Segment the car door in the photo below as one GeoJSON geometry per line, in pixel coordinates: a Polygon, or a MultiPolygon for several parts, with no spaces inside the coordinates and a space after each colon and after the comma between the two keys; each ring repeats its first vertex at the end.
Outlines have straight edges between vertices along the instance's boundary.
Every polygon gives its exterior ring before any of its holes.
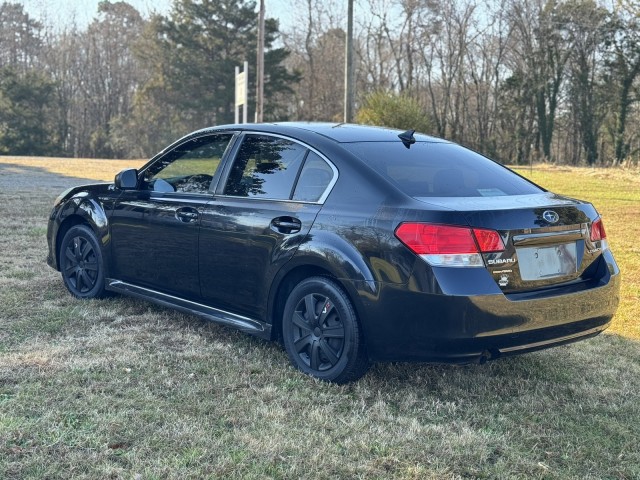
{"type": "Polygon", "coordinates": [[[228,163],[225,175],[226,181],[220,185],[214,200],[206,205],[202,213],[200,241],[200,274],[203,297],[207,303],[232,312],[262,320],[266,319],[266,307],[270,284],[275,274],[293,255],[306,236],[321,206],[321,202],[337,179],[337,169],[316,152],[297,142],[274,135],[246,133],[241,138],[232,163],[228,163]]]}
{"type": "Polygon", "coordinates": [[[130,191],[124,191],[116,203],[110,220],[112,241],[112,263],[110,277],[137,285],[186,298],[197,299],[200,295],[198,267],[198,236],[202,214],[208,201],[214,197],[210,187],[220,168],[221,161],[233,136],[230,132],[196,137],[181,143],[144,168],[139,174],[138,189],[130,191]]]}

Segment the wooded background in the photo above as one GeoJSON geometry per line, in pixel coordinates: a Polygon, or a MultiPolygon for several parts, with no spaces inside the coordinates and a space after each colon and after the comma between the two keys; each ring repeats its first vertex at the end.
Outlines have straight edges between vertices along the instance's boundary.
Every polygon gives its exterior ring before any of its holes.
{"type": "MultiPolygon", "coordinates": [[[[536,161],[593,165],[637,164],[640,153],[640,4],[635,0],[604,4],[592,1],[494,0],[490,1],[355,0],[356,121],[415,129],[464,144],[505,163],[521,164],[536,161]]],[[[144,17],[127,2],[102,2],[89,26],[52,25],[29,15],[19,3],[4,2],[0,6],[0,154],[120,158],[146,158],[193,129],[233,122],[234,68],[249,60],[250,96],[249,119],[253,118],[257,37],[257,2],[238,0],[175,0],[170,14],[144,17]]],[[[341,121],[343,109],[346,2],[341,0],[290,0],[291,24],[283,26],[273,17],[266,20],[265,89],[265,121],[282,120],[341,121]]]]}

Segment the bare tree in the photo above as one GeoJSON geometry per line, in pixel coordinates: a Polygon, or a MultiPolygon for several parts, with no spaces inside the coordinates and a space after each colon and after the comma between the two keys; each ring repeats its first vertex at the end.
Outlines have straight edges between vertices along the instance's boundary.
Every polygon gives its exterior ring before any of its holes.
{"type": "Polygon", "coordinates": [[[10,67],[21,74],[36,66],[42,46],[43,25],[28,15],[21,4],[4,2],[0,6],[0,68],[10,67]]]}
{"type": "Polygon", "coordinates": [[[609,134],[613,144],[614,156],[614,163],[621,163],[631,152],[630,145],[626,138],[628,120],[632,107],[640,101],[640,93],[637,86],[637,80],[640,75],[640,23],[637,17],[628,17],[621,12],[614,20],[610,46],[607,58],[605,76],[612,93],[613,117],[609,127],[609,134]]]}
{"type": "Polygon", "coordinates": [[[464,137],[463,131],[464,127],[463,118],[468,98],[467,85],[465,81],[465,64],[471,40],[471,25],[474,20],[475,4],[470,2],[440,4],[429,24],[420,24],[418,37],[422,46],[420,53],[425,73],[424,83],[430,102],[430,112],[439,136],[459,140],[464,137]]]}
{"type": "MultiPolygon", "coordinates": [[[[573,52],[569,61],[569,97],[573,114],[575,118],[573,135],[568,136],[581,140],[587,163],[593,166],[598,160],[598,140],[600,127],[604,116],[604,99],[600,93],[598,64],[601,58],[608,27],[608,12],[591,1],[572,1],[566,3],[563,7],[566,18],[565,28],[567,29],[573,52]]],[[[574,163],[579,158],[577,148],[572,151],[574,163]]]]}
{"type": "Polygon", "coordinates": [[[484,13],[484,20],[477,25],[478,30],[468,49],[466,61],[469,78],[470,101],[469,105],[470,109],[466,116],[467,132],[466,143],[478,150],[494,156],[502,156],[504,147],[499,141],[500,91],[503,82],[508,72],[503,64],[511,32],[505,13],[506,0],[503,0],[491,10],[487,9],[484,13]]]}
{"type": "Polygon", "coordinates": [[[390,0],[368,0],[365,5],[363,14],[358,16],[358,26],[359,30],[358,41],[359,72],[363,88],[359,89],[361,93],[365,93],[380,90],[402,90],[404,73],[402,62],[400,62],[396,53],[401,47],[401,38],[396,35],[398,22],[403,23],[400,15],[393,15],[395,19],[392,24],[389,17],[393,12],[393,6],[398,7],[397,2],[390,0]]]}
{"type": "Polygon", "coordinates": [[[287,67],[301,74],[301,79],[296,89],[290,108],[293,118],[309,120],[330,120],[340,118],[343,110],[344,86],[344,63],[345,33],[342,27],[343,18],[340,14],[344,9],[342,4],[334,0],[327,1],[315,0],[296,0],[296,8],[305,14],[294,25],[291,31],[283,36],[285,47],[292,53],[286,61],[287,67]]]}
{"type": "Polygon", "coordinates": [[[530,82],[536,111],[537,133],[535,141],[536,148],[546,160],[551,159],[551,151],[557,110],[560,97],[562,84],[566,76],[566,67],[571,51],[570,44],[563,28],[565,20],[559,13],[559,4],[554,0],[514,0],[510,12],[516,42],[513,51],[518,57],[512,57],[518,66],[517,70],[530,82]]]}
{"type": "Polygon", "coordinates": [[[138,85],[138,63],[132,51],[132,46],[141,33],[144,23],[138,11],[126,2],[111,3],[104,1],[99,4],[99,16],[90,24],[82,42],[82,62],[85,67],[80,73],[80,88],[84,105],[81,114],[85,125],[90,129],[88,133],[89,141],[84,147],[84,152],[92,156],[120,156],[127,152],[118,151],[117,145],[112,136],[112,122],[130,112],[134,93],[138,85]]]}
{"type": "Polygon", "coordinates": [[[75,119],[78,102],[80,98],[80,85],[78,81],[85,66],[80,60],[78,53],[80,49],[80,33],[74,24],[58,32],[48,31],[46,39],[44,66],[54,83],[55,112],[56,124],[56,141],[60,146],[63,152],[70,155],[76,154],[80,141],[77,130],[75,119]]]}

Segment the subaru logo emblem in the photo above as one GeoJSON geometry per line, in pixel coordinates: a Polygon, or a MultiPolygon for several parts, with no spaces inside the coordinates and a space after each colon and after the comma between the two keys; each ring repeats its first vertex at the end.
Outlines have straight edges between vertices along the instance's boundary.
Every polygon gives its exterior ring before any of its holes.
{"type": "Polygon", "coordinates": [[[544,211],[543,216],[542,214],[544,220],[551,224],[556,224],[559,220],[559,216],[555,211],[547,210],[548,211],[544,211]]]}

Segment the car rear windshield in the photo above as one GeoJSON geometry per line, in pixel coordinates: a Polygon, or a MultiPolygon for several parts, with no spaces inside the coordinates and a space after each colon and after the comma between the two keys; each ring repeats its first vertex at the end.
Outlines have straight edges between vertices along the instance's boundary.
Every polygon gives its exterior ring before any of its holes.
{"type": "Polygon", "coordinates": [[[477,153],[455,144],[431,142],[417,142],[407,149],[400,140],[396,142],[363,142],[342,144],[349,150],[382,175],[393,182],[405,193],[414,197],[490,197],[510,195],[524,195],[541,193],[543,190],[493,161],[477,153]]]}

